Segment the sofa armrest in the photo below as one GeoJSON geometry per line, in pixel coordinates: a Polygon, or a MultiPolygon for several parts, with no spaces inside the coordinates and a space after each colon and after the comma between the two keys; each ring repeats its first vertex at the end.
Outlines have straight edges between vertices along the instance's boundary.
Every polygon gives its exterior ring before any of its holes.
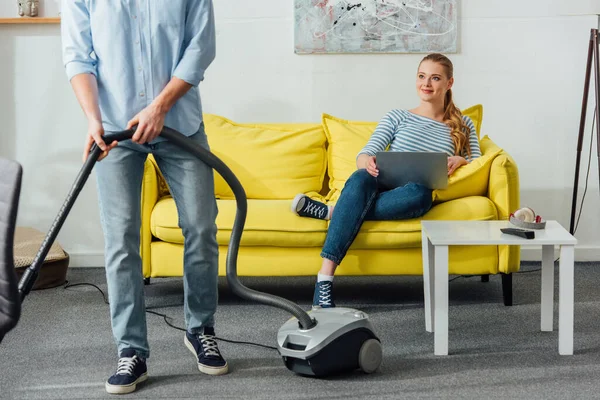
{"type": "MultiPolygon", "coordinates": [[[[520,188],[518,168],[514,160],[510,155],[503,151],[494,160],[491,165],[488,189],[488,198],[495,204],[498,214],[498,220],[508,220],[510,214],[518,209],[520,204],[520,188]]],[[[517,272],[520,267],[520,246],[498,246],[499,256],[499,261],[498,270],[502,273],[508,273],[517,272]]]]}
{"type": "Polygon", "coordinates": [[[151,256],[150,247],[152,239],[151,226],[151,216],[153,209],[159,198],[159,170],[152,156],[149,156],[144,165],[144,172],[141,193],[141,215],[140,248],[140,253],[142,260],[142,269],[144,277],[150,277],[151,271],[151,256]]]}
{"type": "Polygon", "coordinates": [[[488,187],[488,198],[495,204],[498,211],[498,218],[501,220],[508,220],[510,214],[519,208],[520,200],[520,188],[518,168],[513,158],[503,150],[493,161],[491,166],[488,187]]]}

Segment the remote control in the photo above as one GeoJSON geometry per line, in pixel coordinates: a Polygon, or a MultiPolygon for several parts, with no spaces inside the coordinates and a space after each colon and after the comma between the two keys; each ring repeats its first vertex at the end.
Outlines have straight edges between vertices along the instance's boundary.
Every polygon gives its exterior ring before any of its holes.
{"type": "Polygon", "coordinates": [[[522,229],[518,228],[500,228],[503,233],[517,236],[522,237],[526,239],[534,239],[535,237],[535,232],[531,230],[522,229]]]}

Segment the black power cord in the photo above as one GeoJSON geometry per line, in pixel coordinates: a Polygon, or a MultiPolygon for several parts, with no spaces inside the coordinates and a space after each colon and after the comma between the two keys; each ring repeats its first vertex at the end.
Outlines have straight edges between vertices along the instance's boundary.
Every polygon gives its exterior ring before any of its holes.
{"type": "MultiPolygon", "coordinates": [[[[215,337],[216,340],[229,343],[245,345],[250,345],[265,348],[271,350],[277,350],[277,348],[272,346],[251,342],[243,341],[239,341],[228,339],[223,338],[216,336],[215,337]]],[[[171,323],[172,318],[165,314],[154,311],[146,307],[146,312],[157,316],[163,317],[165,323],[170,327],[177,330],[181,331],[186,332],[186,329],[177,326],[171,323]]],[[[95,288],[102,294],[104,303],[108,305],[109,303],[107,299],[106,295],[103,290],[96,285],[91,283],[82,283],[70,284],[67,280],[64,285],[63,289],[67,290],[66,289],[78,286],[90,286],[95,288]]]]}

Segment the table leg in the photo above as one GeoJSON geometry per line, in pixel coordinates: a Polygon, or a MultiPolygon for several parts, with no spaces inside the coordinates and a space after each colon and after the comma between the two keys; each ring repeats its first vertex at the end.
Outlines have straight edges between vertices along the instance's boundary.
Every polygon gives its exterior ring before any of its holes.
{"type": "Polygon", "coordinates": [[[541,283],[541,331],[553,331],[553,322],[554,274],[554,245],[543,245],[542,250],[542,260],[541,283]]]}
{"type": "Polygon", "coordinates": [[[434,323],[433,319],[434,313],[434,299],[432,295],[434,292],[434,278],[435,274],[434,269],[434,263],[435,259],[434,254],[434,248],[426,234],[422,232],[423,281],[424,285],[425,317],[425,326],[427,332],[434,332],[434,323]]]}
{"type": "Polygon", "coordinates": [[[559,273],[559,324],[558,328],[559,350],[559,355],[573,355],[573,349],[574,312],[574,246],[567,246],[563,245],[560,250],[559,273]]]}
{"type": "Polygon", "coordinates": [[[435,246],[434,252],[435,254],[435,271],[433,279],[434,281],[434,325],[435,329],[434,346],[434,355],[448,355],[448,246],[435,246]]]}

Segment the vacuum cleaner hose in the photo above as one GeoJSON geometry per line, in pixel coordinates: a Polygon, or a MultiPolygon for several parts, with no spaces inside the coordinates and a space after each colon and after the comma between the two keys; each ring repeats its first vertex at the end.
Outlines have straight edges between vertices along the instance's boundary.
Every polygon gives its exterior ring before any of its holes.
{"type": "MultiPolygon", "coordinates": [[[[195,156],[220,174],[231,188],[235,196],[237,207],[236,214],[227,253],[226,268],[227,281],[233,292],[242,298],[283,309],[296,317],[302,329],[309,329],[315,326],[316,322],[298,305],[288,300],[272,295],[253,290],[246,287],[239,281],[237,273],[237,259],[240,242],[243,231],[247,213],[247,200],[245,192],[240,182],[227,165],[205,148],[173,129],[164,126],[160,136],[195,156]]],[[[94,144],[87,159],[69,193],[32,264],[25,272],[19,284],[19,291],[22,301],[32,288],[42,263],[62,226],[76,198],[83,187],[94,165],[101,153],[100,148],[94,144]]],[[[114,141],[121,141],[131,139],[135,131],[135,127],[128,130],[106,134],[103,138],[108,145],[114,141]]]]}
{"type": "Polygon", "coordinates": [[[237,209],[228,249],[226,264],[226,274],[228,283],[234,293],[242,298],[283,309],[296,317],[303,329],[311,329],[316,323],[303,309],[296,304],[286,299],[247,288],[239,281],[237,273],[237,259],[240,242],[243,231],[247,213],[247,199],[244,188],[228,166],[212,153],[173,129],[164,127],[161,136],[197,157],[220,174],[231,188],[236,199],[237,209]]]}

